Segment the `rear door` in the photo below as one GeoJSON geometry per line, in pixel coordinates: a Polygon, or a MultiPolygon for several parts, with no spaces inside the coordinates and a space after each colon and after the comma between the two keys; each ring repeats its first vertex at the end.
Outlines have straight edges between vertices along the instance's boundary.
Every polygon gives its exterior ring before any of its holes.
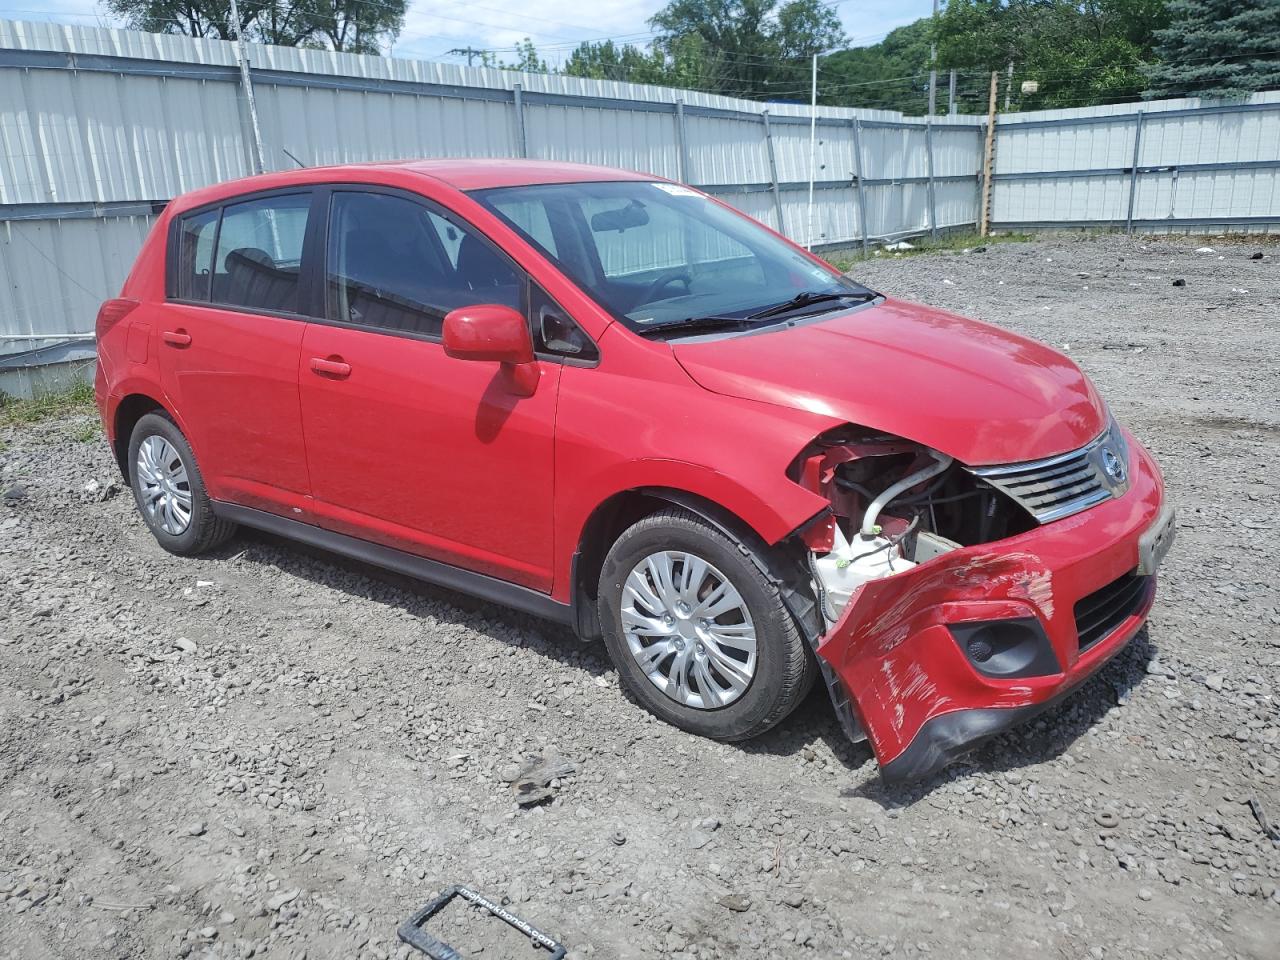
{"type": "Polygon", "coordinates": [[[532,397],[515,396],[497,362],[458,361],[445,355],[441,341],[444,314],[460,306],[494,302],[525,310],[527,279],[520,269],[460,219],[412,194],[366,187],[333,189],[328,209],[325,278],[328,320],[308,325],[301,358],[300,398],[317,522],[332,529],[545,591],[551,588],[552,445],[560,362],[538,359],[539,382],[532,397]]]}
{"type": "Polygon", "coordinates": [[[177,220],[171,234],[168,278],[169,296],[158,335],[163,386],[191,441],[211,497],[295,517],[305,511],[309,487],[299,406],[297,372],[306,315],[312,310],[304,268],[304,246],[314,192],[304,188],[259,195],[189,214],[177,220]]]}

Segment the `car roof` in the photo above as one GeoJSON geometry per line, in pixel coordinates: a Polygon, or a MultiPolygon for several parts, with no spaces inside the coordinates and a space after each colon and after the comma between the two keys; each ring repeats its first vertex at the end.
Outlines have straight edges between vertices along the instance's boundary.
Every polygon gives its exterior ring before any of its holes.
{"type": "Polygon", "coordinates": [[[653,175],[595,165],[553,161],[493,158],[397,160],[302,168],[263,174],[221,183],[192,191],[173,203],[173,210],[183,211],[209,203],[220,202],[253,192],[328,182],[368,182],[409,186],[419,177],[432,179],[458,190],[466,191],[484,188],[593,181],[646,180],[662,179],[653,175]]]}
{"type": "Polygon", "coordinates": [[[640,180],[653,179],[652,175],[601,166],[556,161],[492,158],[401,161],[400,166],[407,170],[429,176],[462,190],[480,189],[490,187],[592,181],[640,180]]]}

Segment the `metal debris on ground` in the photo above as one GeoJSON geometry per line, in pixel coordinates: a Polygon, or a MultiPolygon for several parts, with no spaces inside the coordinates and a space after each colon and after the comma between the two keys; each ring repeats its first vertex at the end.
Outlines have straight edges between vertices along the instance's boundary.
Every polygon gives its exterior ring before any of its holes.
{"type": "Polygon", "coordinates": [[[504,909],[501,905],[459,883],[447,889],[423,907],[399,927],[397,934],[402,941],[421,951],[434,960],[465,960],[464,955],[423,929],[424,925],[455,898],[459,897],[494,916],[529,938],[533,946],[547,950],[550,954],[549,960],[562,960],[566,952],[562,945],[527,922],[504,909]]]}
{"type": "Polygon", "coordinates": [[[555,754],[549,754],[544,756],[531,756],[521,764],[512,783],[517,803],[523,806],[530,806],[546,801],[554,795],[550,785],[554,781],[572,774],[577,770],[575,764],[555,754]]]}
{"type": "Polygon", "coordinates": [[[1259,801],[1251,797],[1246,801],[1264,835],[1269,839],[1275,847],[1280,848],[1280,828],[1270,822],[1259,801]]]}

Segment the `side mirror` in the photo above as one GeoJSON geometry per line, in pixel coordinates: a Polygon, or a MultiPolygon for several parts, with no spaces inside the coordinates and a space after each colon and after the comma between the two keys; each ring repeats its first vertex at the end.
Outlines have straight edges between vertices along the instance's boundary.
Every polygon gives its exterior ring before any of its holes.
{"type": "Polygon", "coordinates": [[[494,361],[515,364],[529,363],[534,359],[533,345],[527,322],[522,313],[505,305],[483,304],[455,309],[445,316],[443,326],[443,344],[446,355],[456,359],[494,361]]]}
{"type": "Polygon", "coordinates": [[[511,382],[512,391],[521,396],[531,396],[536,388],[539,368],[534,363],[534,347],[528,324],[524,314],[508,306],[497,304],[481,304],[456,309],[446,314],[443,324],[443,348],[448,357],[464,360],[497,361],[503,365],[503,371],[511,382]]]}

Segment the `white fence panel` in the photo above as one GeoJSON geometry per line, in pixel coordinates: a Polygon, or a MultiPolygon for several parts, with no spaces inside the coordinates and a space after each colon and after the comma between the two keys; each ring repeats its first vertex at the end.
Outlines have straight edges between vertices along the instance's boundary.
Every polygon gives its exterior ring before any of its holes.
{"type": "MultiPolygon", "coordinates": [[[[140,216],[110,218],[18,221],[0,227],[0,329],[8,337],[49,337],[92,332],[97,311],[103,299],[121,288],[154,218],[140,216]]],[[[3,352],[18,352],[40,341],[13,340],[3,352]]]]}
{"type": "MultiPolygon", "coordinates": [[[[676,113],[641,111],[628,113],[596,107],[525,104],[524,111],[530,158],[579,162],[632,169],[675,179],[679,179],[679,163],[676,148],[676,113]]],[[[508,155],[516,155],[514,148],[508,155]]]]}
{"type": "MultiPolygon", "coordinates": [[[[420,157],[521,157],[610,165],[691,182],[801,242],[844,246],[972,225],[979,219],[985,117],[908,118],[886,111],[820,107],[812,147],[809,107],[641,85],[280,47],[249,46],[266,170],[324,164],[420,157]],[[811,212],[807,183],[816,181],[811,212]]],[[[99,301],[116,293],[156,209],[184,191],[251,173],[254,151],[234,46],[220,41],[0,20],[0,338],[0,354],[29,346],[17,336],[86,333],[99,301]]],[[[1138,230],[1267,229],[1280,223],[1280,98],[1278,91],[1229,105],[1180,100],[1000,116],[997,128],[991,215],[997,230],[1052,225],[1119,227],[1138,230]]]]}

